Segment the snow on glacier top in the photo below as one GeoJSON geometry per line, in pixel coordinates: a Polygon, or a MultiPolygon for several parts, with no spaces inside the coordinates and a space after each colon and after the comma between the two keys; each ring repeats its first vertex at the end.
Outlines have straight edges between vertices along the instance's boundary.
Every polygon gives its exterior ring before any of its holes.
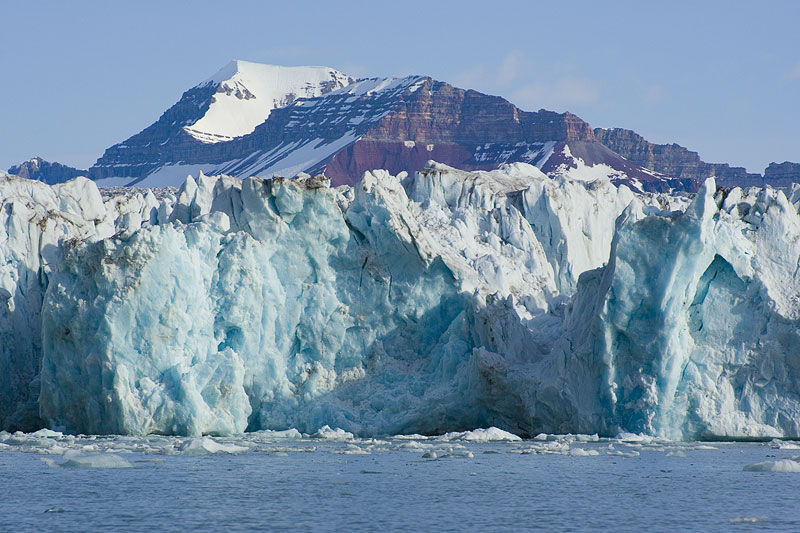
{"type": "Polygon", "coordinates": [[[202,142],[212,143],[224,141],[250,133],[269,116],[272,110],[289,105],[299,98],[315,97],[348,85],[355,81],[345,74],[329,67],[317,66],[286,67],[233,60],[214,75],[197,86],[201,87],[213,84],[218,87],[208,111],[200,120],[185,128],[186,132],[202,142]]]}

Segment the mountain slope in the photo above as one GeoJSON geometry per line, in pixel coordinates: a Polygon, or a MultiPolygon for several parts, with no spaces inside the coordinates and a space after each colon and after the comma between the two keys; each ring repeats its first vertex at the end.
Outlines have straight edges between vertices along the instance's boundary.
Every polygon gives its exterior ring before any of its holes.
{"type": "MultiPolygon", "coordinates": [[[[144,178],[163,166],[180,162],[206,162],[213,159],[206,155],[207,147],[225,143],[235,136],[247,134],[266,119],[275,108],[293,103],[298,97],[317,96],[344,86],[354,80],[339,72],[326,67],[279,67],[234,60],[209,79],[185,92],[177,103],[170,108],[152,125],[123,142],[109,148],[90,170],[90,177],[95,180],[116,177],[144,178]]],[[[125,184],[134,180],[123,180],[118,184],[125,184]]]]}

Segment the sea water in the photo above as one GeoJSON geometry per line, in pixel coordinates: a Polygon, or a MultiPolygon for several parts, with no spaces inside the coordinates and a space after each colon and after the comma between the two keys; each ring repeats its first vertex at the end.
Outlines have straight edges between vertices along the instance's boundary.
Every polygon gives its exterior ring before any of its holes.
{"type": "Polygon", "coordinates": [[[0,531],[81,531],[101,529],[118,531],[253,530],[342,531],[514,531],[538,529],[549,531],[676,531],[800,530],[799,473],[793,473],[800,446],[794,442],[734,443],[668,442],[630,435],[608,440],[591,436],[540,436],[534,440],[490,440],[505,437],[502,432],[451,434],[439,437],[401,436],[382,439],[357,439],[344,432],[331,430],[313,438],[295,431],[254,433],[235,438],[123,437],[71,436],[45,431],[34,434],[0,434],[0,531]]]}

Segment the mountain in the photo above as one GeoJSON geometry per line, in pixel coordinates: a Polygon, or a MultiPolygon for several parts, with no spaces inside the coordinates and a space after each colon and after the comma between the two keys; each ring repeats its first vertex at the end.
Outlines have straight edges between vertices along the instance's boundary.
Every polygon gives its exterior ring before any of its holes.
{"type": "Polygon", "coordinates": [[[800,166],[788,162],[773,168],[764,176],[724,164],[705,164],[696,153],[677,145],[651,144],[633,131],[621,129],[595,129],[575,115],[544,110],[526,112],[502,97],[459,88],[426,76],[356,79],[329,67],[281,67],[234,60],[210,78],[185,92],[155,123],[121,143],[109,147],[87,174],[101,186],[180,186],[187,175],[222,173],[239,177],[325,173],[334,185],[353,184],[367,171],[380,167],[393,173],[418,171],[431,159],[463,170],[490,170],[506,163],[521,162],[533,164],[549,175],[589,180],[605,177],[641,191],[697,190],[706,177],[715,176],[722,186],[788,184],[800,180],[800,166]]]}
{"type": "Polygon", "coordinates": [[[365,171],[381,167],[393,172],[421,170],[430,159],[467,170],[492,169],[509,162],[533,163],[551,174],[579,176],[590,166],[592,178],[603,175],[638,188],[664,190],[681,185],[674,180],[627,162],[595,139],[591,126],[573,114],[547,111],[526,112],[503,98],[460,88],[423,76],[353,80],[340,72],[324,67],[298,67],[294,69],[234,61],[208,80],[190,90],[154,124],[129,139],[108,149],[89,172],[102,185],[179,185],[187,174],[203,171],[208,174],[223,173],[241,177],[283,175],[293,176],[299,172],[325,173],[335,185],[355,183],[365,171]]]}
{"type": "Polygon", "coordinates": [[[88,171],[71,167],[58,163],[48,162],[39,157],[34,157],[18,165],[13,166],[7,171],[11,174],[17,175],[24,178],[51,184],[60,183],[71,179],[78,176],[86,176],[88,171]]]}

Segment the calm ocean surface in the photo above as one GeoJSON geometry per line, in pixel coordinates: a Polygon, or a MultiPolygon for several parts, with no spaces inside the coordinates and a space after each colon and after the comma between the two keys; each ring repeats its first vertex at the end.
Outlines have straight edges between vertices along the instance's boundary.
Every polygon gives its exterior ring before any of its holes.
{"type": "Polygon", "coordinates": [[[428,438],[416,436],[378,440],[340,438],[316,439],[266,432],[237,438],[215,439],[41,436],[0,433],[0,531],[83,531],[100,529],[117,531],[254,530],[343,531],[515,531],[535,529],[550,531],[676,531],[744,531],[755,530],[800,531],[800,472],[746,471],[745,466],[762,470],[793,469],[794,461],[783,461],[800,455],[798,443],[674,443],[644,439],[598,439],[590,437],[550,436],[541,440],[474,442],[463,436],[428,438]]]}

